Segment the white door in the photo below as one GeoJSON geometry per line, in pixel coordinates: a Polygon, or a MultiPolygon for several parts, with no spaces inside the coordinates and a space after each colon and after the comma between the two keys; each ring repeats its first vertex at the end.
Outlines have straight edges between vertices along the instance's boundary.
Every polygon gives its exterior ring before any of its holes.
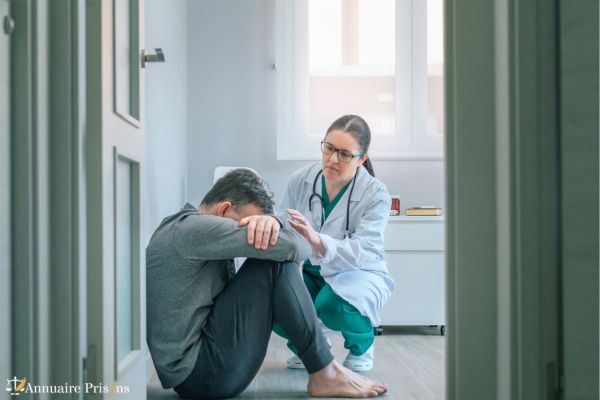
{"type": "MultiPolygon", "coordinates": [[[[0,379],[7,379],[11,373],[11,354],[10,335],[11,323],[5,323],[11,319],[10,250],[10,226],[11,222],[10,213],[10,164],[9,99],[10,79],[9,81],[10,54],[10,30],[2,27],[0,33],[0,306],[0,321],[4,321],[0,326],[0,379]]],[[[10,18],[9,5],[8,0],[0,0],[0,23],[4,25],[5,18],[10,18]]],[[[10,397],[5,391],[5,397],[10,397]]]]}
{"type": "Polygon", "coordinates": [[[140,45],[143,41],[143,0],[114,0],[98,2],[87,2],[87,86],[88,118],[90,129],[88,136],[88,180],[92,188],[88,193],[88,208],[92,214],[88,224],[88,281],[88,353],[87,380],[102,385],[100,397],[122,399],[124,391],[128,398],[144,399],[146,395],[145,310],[145,263],[141,246],[142,215],[140,194],[143,166],[144,132],[142,121],[144,76],[140,64],[140,45]]]}

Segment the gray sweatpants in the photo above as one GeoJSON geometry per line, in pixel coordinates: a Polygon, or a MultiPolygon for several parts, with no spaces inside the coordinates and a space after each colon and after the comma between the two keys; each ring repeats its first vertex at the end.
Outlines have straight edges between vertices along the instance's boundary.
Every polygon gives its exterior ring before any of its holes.
{"type": "Polygon", "coordinates": [[[277,322],[283,328],[298,351],[298,355],[310,373],[316,372],[332,362],[333,356],[319,325],[312,301],[295,263],[280,263],[264,260],[248,259],[230,284],[219,294],[203,329],[203,339],[195,366],[188,378],[174,389],[183,398],[211,399],[232,397],[242,392],[250,383],[258,371],[265,357],[273,323],[277,322]]]}

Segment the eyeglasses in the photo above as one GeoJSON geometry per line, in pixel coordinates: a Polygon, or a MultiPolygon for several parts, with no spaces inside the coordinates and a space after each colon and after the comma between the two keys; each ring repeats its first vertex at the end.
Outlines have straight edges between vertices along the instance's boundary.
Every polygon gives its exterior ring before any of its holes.
{"type": "Polygon", "coordinates": [[[365,153],[352,154],[350,151],[346,150],[337,149],[332,145],[325,141],[321,141],[321,150],[323,154],[331,156],[337,151],[339,160],[345,163],[351,163],[352,159],[357,157],[361,157],[365,155],[365,153]]]}

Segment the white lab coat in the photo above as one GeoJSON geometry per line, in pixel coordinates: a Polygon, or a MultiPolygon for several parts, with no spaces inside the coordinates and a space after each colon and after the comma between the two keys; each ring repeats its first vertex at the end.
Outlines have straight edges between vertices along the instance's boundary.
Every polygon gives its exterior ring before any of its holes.
{"type": "MultiPolygon", "coordinates": [[[[321,275],[332,288],[335,293],[357,308],[361,314],[368,317],[374,327],[380,325],[379,312],[390,296],[396,285],[388,272],[383,249],[384,239],[384,231],[388,222],[391,200],[386,187],[382,182],[372,176],[362,167],[358,169],[355,185],[350,202],[349,230],[351,237],[345,237],[346,213],[351,183],[321,228],[322,204],[317,198],[313,197],[312,211],[309,210],[309,199],[313,191],[313,183],[321,168],[321,163],[315,163],[299,170],[292,175],[285,194],[278,208],[278,215],[286,217],[286,227],[291,228],[287,222],[289,216],[285,210],[289,208],[299,210],[319,233],[327,253],[323,256],[313,249],[310,259],[312,265],[321,265],[321,275]]],[[[316,186],[315,192],[322,196],[322,186],[320,176],[316,186]]]]}

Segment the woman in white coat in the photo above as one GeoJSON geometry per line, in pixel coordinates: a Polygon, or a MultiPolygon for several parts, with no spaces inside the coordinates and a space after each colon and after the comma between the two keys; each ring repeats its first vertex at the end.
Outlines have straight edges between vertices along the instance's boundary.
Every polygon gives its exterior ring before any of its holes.
{"type": "MultiPolygon", "coordinates": [[[[304,263],[302,272],[304,280],[314,302],[317,315],[328,328],[341,332],[345,340],[344,345],[349,351],[343,366],[358,371],[369,371],[373,365],[374,327],[380,326],[379,311],[388,299],[395,285],[387,270],[383,249],[384,231],[388,221],[391,199],[384,184],[375,178],[368,154],[371,136],[369,127],[363,119],[354,115],[346,115],[333,122],[321,143],[322,161],[301,169],[292,176],[280,205],[279,215],[289,214],[288,224],[307,239],[312,248],[312,254],[304,263]]],[[[288,368],[303,368],[300,358],[294,356],[288,360],[288,368]]],[[[280,326],[273,329],[279,334],[286,337],[280,326]]],[[[288,343],[293,352],[295,348],[288,343]]]]}

